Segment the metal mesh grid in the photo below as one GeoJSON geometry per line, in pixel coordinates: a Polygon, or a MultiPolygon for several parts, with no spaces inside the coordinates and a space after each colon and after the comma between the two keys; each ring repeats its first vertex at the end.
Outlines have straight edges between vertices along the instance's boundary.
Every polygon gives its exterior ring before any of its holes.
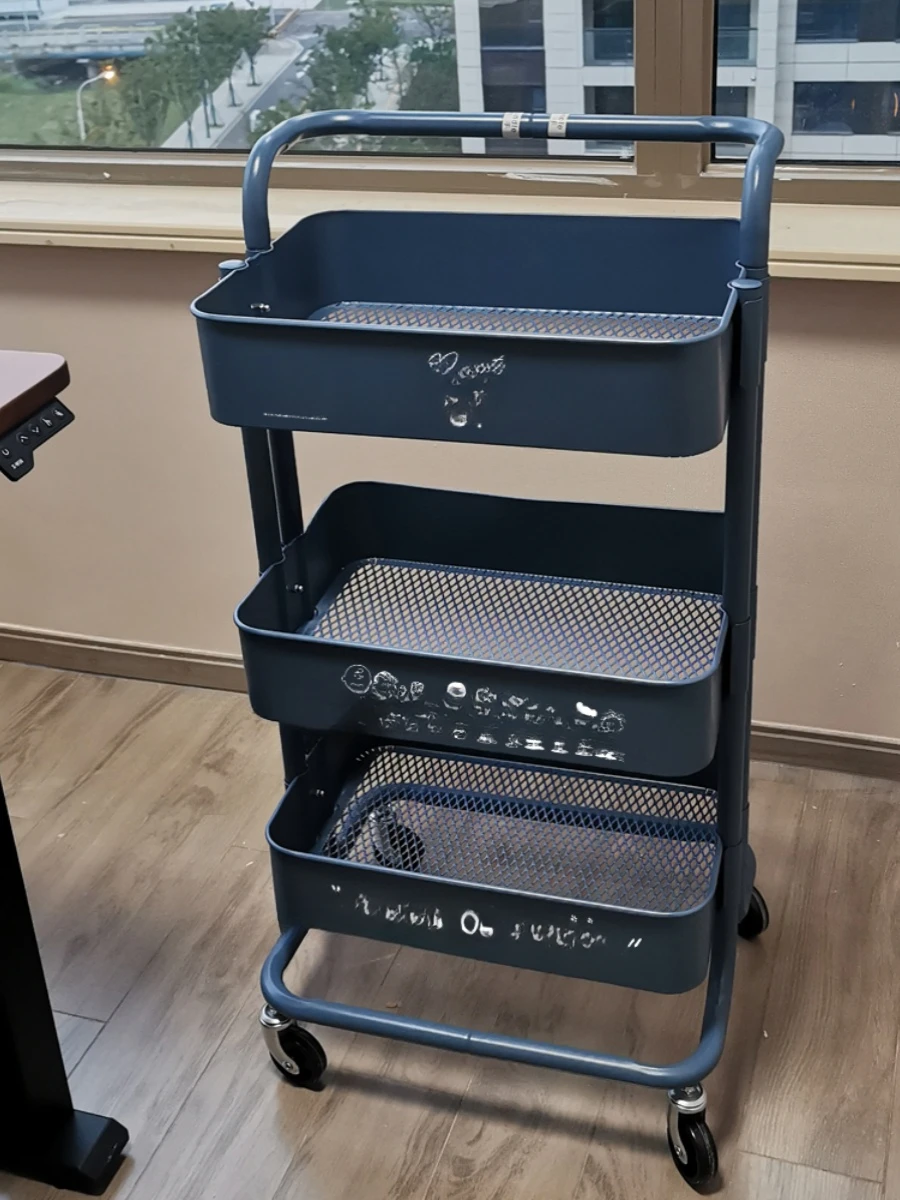
{"type": "Polygon", "coordinates": [[[473,332],[669,341],[682,340],[714,332],[721,323],[721,317],[696,315],[463,306],[366,302],[349,301],[325,306],[311,315],[311,320],[333,323],[473,332]]]}
{"type": "Polygon", "coordinates": [[[306,629],[311,636],[378,647],[657,682],[686,683],[709,672],[716,664],[725,620],[719,596],[508,574],[373,559],[354,564],[346,571],[336,591],[306,629]]]}
{"type": "Polygon", "coordinates": [[[317,853],[327,857],[471,883],[657,913],[685,912],[703,902],[714,884],[718,852],[715,793],[708,790],[619,779],[533,766],[494,763],[387,748],[372,754],[360,779],[339,804],[339,813],[317,853]]]}

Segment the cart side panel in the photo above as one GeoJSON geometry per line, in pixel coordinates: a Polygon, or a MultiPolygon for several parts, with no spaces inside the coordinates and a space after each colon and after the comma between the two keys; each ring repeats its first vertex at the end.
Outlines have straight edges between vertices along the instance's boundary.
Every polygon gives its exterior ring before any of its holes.
{"type": "Polygon", "coordinates": [[[313,928],[396,943],[511,966],[668,993],[688,991],[702,981],[707,971],[715,897],[688,914],[650,915],[395,872],[327,859],[292,848],[311,844],[312,821],[303,818],[304,790],[295,780],[270,824],[269,834],[277,913],[282,931],[292,927],[313,928]]]}
{"type": "Polygon", "coordinates": [[[301,220],[276,241],[273,251],[251,261],[249,267],[228,277],[207,295],[202,308],[212,314],[248,314],[253,302],[268,302],[272,315],[302,320],[326,305],[347,301],[699,314],[722,314],[728,299],[727,285],[737,274],[739,225],[730,219],[353,211],[319,213],[301,220]]]}
{"type": "Polygon", "coordinates": [[[731,360],[731,327],[693,343],[591,342],[395,331],[359,330],[344,326],[297,326],[218,319],[200,321],[200,342],[212,415],[219,422],[230,425],[416,439],[682,457],[705,452],[720,443],[725,432],[727,387],[731,360]],[[708,399],[701,405],[686,402],[697,395],[708,399]]]}
{"type": "Polygon", "coordinates": [[[312,602],[318,602],[326,584],[350,563],[372,557],[432,563],[438,552],[444,565],[616,583],[652,586],[721,594],[723,577],[723,513],[530,499],[362,481],[341,486],[323,501],[302,539],[292,548],[299,558],[316,563],[316,576],[322,584],[312,588],[312,602]]]}

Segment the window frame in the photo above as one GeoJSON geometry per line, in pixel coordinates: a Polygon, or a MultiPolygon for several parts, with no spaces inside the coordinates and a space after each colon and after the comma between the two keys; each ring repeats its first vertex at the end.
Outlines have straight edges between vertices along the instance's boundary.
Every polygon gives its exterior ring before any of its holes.
{"type": "MultiPolygon", "coordinates": [[[[633,163],[598,158],[546,160],[478,157],[439,158],[344,155],[312,160],[306,157],[283,158],[273,173],[272,186],[310,189],[533,195],[596,195],[598,175],[619,188],[618,195],[631,198],[733,201],[739,198],[743,167],[740,162],[715,162],[711,146],[638,143],[633,163]]],[[[712,110],[716,71],[716,0],[634,0],[635,75],[634,82],[635,110],[640,113],[692,115],[712,110]]],[[[127,183],[234,187],[240,183],[247,151],[206,155],[126,150],[51,150],[24,148],[0,149],[0,180],[87,183],[127,183]]],[[[774,190],[776,202],[900,206],[900,164],[836,164],[790,163],[779,166],[774,190]]]]}

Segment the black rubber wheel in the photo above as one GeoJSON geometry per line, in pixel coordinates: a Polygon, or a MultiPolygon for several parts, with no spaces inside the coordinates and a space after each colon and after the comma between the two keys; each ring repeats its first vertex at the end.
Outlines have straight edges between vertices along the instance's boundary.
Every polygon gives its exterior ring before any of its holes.
{"type": "Polygon", "coordinates": [[[377,820],[376,831],[376,843],[374,847],[374,856],[379,865],[392,869],[415,872],[419,870],[425,854],[425,845],[423,839],[413,830],[391,817],[380,815],[377,820]]]}
{"type": "Polygon", "coordinates": [[[758,889],[753,887],[748,911],[738,925],[738,932],[740,937],[746,940],[753,940],[767,930],[770,921],[769,912],[765,901],[758,889]]]}
{"type": "Polygon", "coordinates": [[[669,1149],[676,1167],[684,1180],[695,1190],[701,1193],[709,1192],[716,1183],[718,1175],[718,1157],[715,1142],[705,1119],[681,1114],[678,1118],[678,1130],[686,1155],[686,1161],[682,1161],[669,1133],[668,1138],[669,1149]]]}
{"type": "Polygon", "coordinates": [[[285,1052],[285,1059],[280,1061],[270,1054],[273,1063],[278,1071],[292,1086],[320,1092],[324,1087],[323,1076],[327,1068],[327,1059],[324,1049],[315,1037],[304,1028],[292,1025],[278,1034],[279,1045],[285,1052]]]}

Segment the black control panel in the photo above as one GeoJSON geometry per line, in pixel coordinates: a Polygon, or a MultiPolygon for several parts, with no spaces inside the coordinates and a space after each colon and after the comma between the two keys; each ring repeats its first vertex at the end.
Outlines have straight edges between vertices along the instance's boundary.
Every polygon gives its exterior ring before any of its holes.
{"type": "Polygon", "coordinates": [[[29,472],[34,467],[34,453],[37,448],[74,420],[74,414],[58,400],[53,400],[17,427],[0,437],[0,471],[6,478],[15,481],[29,472]]]}

